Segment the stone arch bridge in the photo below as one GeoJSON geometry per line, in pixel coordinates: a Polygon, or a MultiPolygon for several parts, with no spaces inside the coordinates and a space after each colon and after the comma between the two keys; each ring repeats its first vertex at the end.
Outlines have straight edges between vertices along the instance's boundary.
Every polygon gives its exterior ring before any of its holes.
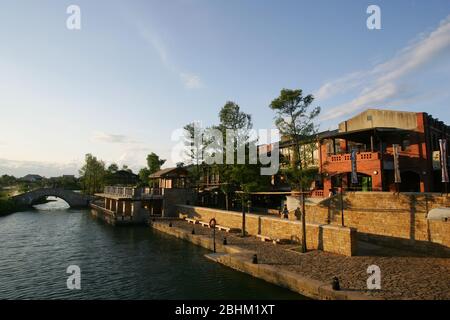
{"type": "Polygon", "coordinates": [[[70,190],[61,189],[57,188],[41,188],[15,196],[12,199],[16,201],[19,206],[31,206],[36,203],[40,200],[49,196],[54,196],[62,199],[68,203],[70,207],[87,207],[90,201],[90,197],[70,190]]]}

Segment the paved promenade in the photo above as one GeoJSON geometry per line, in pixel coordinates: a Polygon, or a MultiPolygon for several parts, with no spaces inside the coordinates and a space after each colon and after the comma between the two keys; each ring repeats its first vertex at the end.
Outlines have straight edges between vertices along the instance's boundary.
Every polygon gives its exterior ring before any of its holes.
{"type": "MultiPolygon", "coordinates": [[[[341,288],[347,292],[353,292],[357,295],[369,298],[388,299],[450,299],[450,258],[432,258],[418,255],[414,253],[376,246],[364,243],[360,245],[361,249],[358,256],[346,257],[320,251],[310,251],[304,254],[298,252],[299,246],[294,244],[276,245],[269,242],[263,242],[255,237],[242,238],[237,234],[232,234],[216,230],[217,243],[221,246],[223,237],[227,237],[228,245],[233,246],[256,253],[259,265],[268,265],[280,271],[298,275],[299,277],[330,285],[333,276],[339,277],[341,288]],[[379,266],[381,270],[381,290],[367,290],[366,282],[369,276],[366,269],[373,264],[379,266]]],[[[183,221],[172,221],[173,228],[181,230],[188,234],[195,228],[195,234],[207,240],[207,237],[212,237],[212,230],[198,225],[193,225],[183,221]]],[[[169,225],[168,221],[159,221],[158,224],[169,225]]]]}

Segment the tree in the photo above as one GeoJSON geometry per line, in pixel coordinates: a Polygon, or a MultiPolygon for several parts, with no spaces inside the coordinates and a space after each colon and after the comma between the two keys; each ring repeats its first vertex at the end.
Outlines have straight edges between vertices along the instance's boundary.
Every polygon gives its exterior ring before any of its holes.
{"type": "Polygon", "coordinates": [[[108,167],[107,169],[108,173],[112,174],[116,173],[119,169],[118,165],[115,163],[111,163],[108,167]]]}
{"type": "Polygon", "coordinates": [[[148,186],[150,171],[147,167],[143,167],[145,168],[141,168],[138,174],[139,175],[140,183],[141,181],[140,186],[148,186]]]}
{"type": "Polygon", "coordinates": [[[233,102],[227,102],[220,111],[219,115],[220,123],[217,127],[221,132],[224,140],[227,145],[232,144],[233,148],[233,164],[226,164],[216,165],[221,181],[221,190],[225,196],[226,208],[228,211],[229,205],[229,195],[234,191],[239,190],[243,211],[244,213],[245,203],[249,198],[250,193],[264,189],[270,184],[270,177],[260,175],[261,164],[249,164],[251,149],[256,150],[256,142],[251,140],[250,131],[253,128],[251,115],[243,112],[237,104],[233,102]],[[242,163],[237,162],[239,150],[244,150],[245,161],[242,163]],[[234,134],[234,141],[227,141],[227,130],[233,130],[234,134]]]}
{"type": "Polygon", "coordinates": [[[160,170],[162,165],[165,165],[163,164],[167,161],[164,159],[160,159],[160,157],[156,154],[152,152],[152,153],[147,156],[147,164],[150,174],[154,173],[160,170]]]}
{"type": "Polygon", "coordinates": [[[89,194],[93,194],[97,192],[101,191],[105,184],[105,174],[106,176],[105,164],[103,161],[99,160],[91,154],[86,154],[85,159],[85,163],[79,172],[81,183],[82,188],[84,193],[89,194]]]}
{"type": "Polygon", "coordinates": [[[315,98],[311,95],[303,96],[302,89],[296,90],[282,89],[279,97],[273,100],[270,105],[271,109],[277,112],[275,123],[281,134],[288,137],[293,143],[293,155],[290,166],[285,172],[289,182],[294,190],[300,190],[301,194],[302,212],[302,251],[306,253],[306,238],[305,201],[303,189],[312,182],[310,171],[305,165],[305,160],[306,154],[304,145],[306,140],[310,142],[311,137],[318,132],[314,120],[320,113],[320,107],[315,107],[310,110],[310,107],[315,98]]]}
{"type": "MultiPolygon", "coordinates": [[[[225,141],[228,146],[231,142],[233,145],[233,164],[224,163],[215,167],[219,174],[221,181],[221,190],[225,196],[226,209],[229,210],[229,196],[231,192],[239,189],[243,192],[245,188],[245,176],[239,176],[239,170],[243,174],[245,174],[245,167],[251,165],[237,165],[237,153],[239,148],[244,147],[244,149],[249,142],[249,132],[252,128],[252,124],[251,115],[240,110],[240,106],[234,102],[228,101],[222,108],[219,113],[219,117],[220,123],[216,128],[221,131],[224,143],[225,141]],[[227,130],[232,130],[235,135],[234,141],[227,141],[227,130]]],[[[225,145],[222,145],[219,152],[223,152],[225,145]]],[[[242,199],[242,207],[244,205],[243,198],[242,199]]]]}
{"type": "Polygon", "coordinates": [[[147,167],[141,168],[138,174],[141,183],[139,184],[142,186],[147,186],[149,181],[149,177],[151,174],[156,172],[160,170],[162,165],[167,161],[164,159],[160,159],[158,155],[152,152],[147,157],[147,167]]]}
{"type": "Polygon", "coordinates": [[[131,173],[133,173],[131,168],[128,167],[128,165],[124,165],[126,164],[123,165],[121,170],[131,173]]]}
{"type": "Polygon", "coordinates": [[[201,176],[201,167],[203,163],[203,156],[205,145],[204,141],[205,133],[198,123],[193,122],[184,126],[185,136],[184,143],[187,148],[186,155],[189,159],[189,163],[193,165],[194,169],[189,171],[190,181],[193,182],[197,190],[198,190],[200,180],[201,176]]]}
{"type": "Polygon", "coordinates": [[[13,177],[15,176],[6,175],[2,175],[1,177],[0,175],[0,187],[12,186],[13,185],[17,183],[17,178],[13,177]]]}
{"type": "Polygon", "coordinates": [[[317,133],[317,128],[313,120],[320,114],[320,107],[315,107],[309,110],[310,106],[315,99],[311,94],[304,97],[301,89],[297,90],[282,89],[279,97],[273,100],[270,105],[271,109],[277,112],[275,123],[281,134],[289,138],[293,144],[293,155],[290,162],[290,166],[288,174],[290,178],[290,183],[293,188],[299,190],[303,190],[310,182],[309,175],[305,174],[306,164],[307,159],[312,153],[308,148],[308,144],[305,144],[305,141],[310,141],[312,136],[317,133]]]}

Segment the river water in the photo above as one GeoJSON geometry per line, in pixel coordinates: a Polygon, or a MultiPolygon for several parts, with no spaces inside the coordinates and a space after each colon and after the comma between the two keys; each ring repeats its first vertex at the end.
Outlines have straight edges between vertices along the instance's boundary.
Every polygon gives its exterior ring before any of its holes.
{"type": "Polygon", "coordinates": [[[88,210],[70,209],[64,201],[58,200],[37,207],[33,210],[19,212],[0,218],[0,299],[303,299],[300,295],[220,265],[205,258],[206,250],[186,242],[152,230],[148,227],[113,227],[91,217],[88,210]],[[66,283],[68,276],[66,270],[69,265],[78,265],[81,271],[81,290],[68,290],[66,283]]]}

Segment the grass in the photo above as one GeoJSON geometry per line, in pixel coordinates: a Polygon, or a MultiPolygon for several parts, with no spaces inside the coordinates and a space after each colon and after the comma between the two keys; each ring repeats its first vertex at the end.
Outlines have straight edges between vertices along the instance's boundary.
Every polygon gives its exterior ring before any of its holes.
{"type": "Polygon", "coordinates": [[[8,193],[5,191],[0,189],[0,216],[3,215],[9,214],[17,211],[18,208],[17,207],[16,203],[8,197],[8,193]]]}

